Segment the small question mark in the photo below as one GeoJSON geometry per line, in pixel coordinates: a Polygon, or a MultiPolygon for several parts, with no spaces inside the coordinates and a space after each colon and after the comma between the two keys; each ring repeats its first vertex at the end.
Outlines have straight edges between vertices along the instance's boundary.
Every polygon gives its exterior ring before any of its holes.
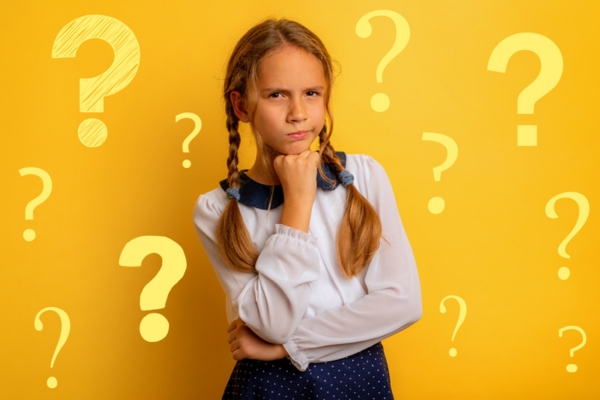
{"type": "MultiPolygon", "coordinates": [[[[52,180],[49,174],[45,170],[34,167],[26,167],[19,170],[21,176],[30,175],[37,175],[42,181],[43,186],[42,191],[36,198],[30,201],[26,207],[25,214],[25,220],[33,220],[35,208],[46,200],[50,196],[52,189],[52,180]]],[[[26,229],[23,234],[24,239],[29,242],[33,241],[37,235],[33,229],[26,229]]]]}
{"type": "MultiPolygon", "coordinates": [[[[189,153],[189,145],[191,141],[195,138],[200,131],[202,126],[201,120],[199,116],[193,113],[189,112],[184,112],[186,113],[181,113],[176,116],[176,122],[178,122],[182,119],[190,119],[194,121],[194,130],[187,136],[182,145],[182,149],[184,153],[189,153]]],[[[187,159],[183,161],[183,167],[188,169],[191,165],[191,161],[187,159]]]]}
{"type": "MultiPolygon", "coordinates": [[[[382,76],[385,68],[406,46],[410,37],[410,27],[404,17],[394,11],[388,10],[376,10],[368,13],[360,18],[356,25],[356,34],[362,38],[368,38],[372,32],[372,28],[369,20],[376,16],[382,16],[389,17],[395,23],[396,33],[394,44],[378,65],[376,72],[376,81],[382,84],[382,76]]],[[[377,93],[371,99],[371,107],[378,112],[384,112],[389,108],[390,100],[386,94],[382,93],[377,93]]]]}
{"type": "MultiPolygon", "coordinates": [[[[453,295],[449,295],[442,300],[440,304],[440,312],[444,314],[446,313],[446,308],[443,303],[450,298],[455,299],[459,304],[459,317],[454,330],[452,337],[452,341],[454,341],[457,332],[460,327],[464,321],[466,317],[467,311],[467,306],[465,301],[461,297],[453,295]]],[[[454,347],[449,350],[449,355],[454,358],[457,354],[457,351],[454,347]]]]}
{"type": "MultiPolygon", "coordinates": [[[[52,52],[52,58],[74,58],[81,43],[91,39],[101,39],[110,44],[114,52],[114,60],[109,69],[94,78],[80,79],[80,112],[104,112],[104,97],[117,93],[128,85],[137,73],[140,60],[140,49],[139,44],[133,32],[122,22],[114,18],[102,15],[88,15],[77,18],[65,25],[58,34],[54,42],[52,52]]],[[[78,134],[80,142],[88,147],[97,147],[103,144],[108,134],[106,125],[100,120],[93,118],[88,118],[79,125],[78,134]]]]}
{"type": "MultiPolygon", "coordinates": [[[[162,265],[158,273],[144,288],[140,296],[140,310],[155,310],[164,308],[170,291],[173,287],[183,276],[187,267],[187,261],[183,250],[180,245],[168,237],[160,236],[140,236],[129,241],[124,247],[120,255],[119,264],[124,267],[140,267],[144,258],[151,254],[159,254],[162,258],[162,265]]],[[[140,334],[147,342],[156,342],[165,338],[169,330],[169,322],[164,316],[158,313],[150,313],[143,318],[140,324],[140,334]]]]}
{"type": "MultiPolygon", "coordinates": [[[[570,357],[574,357],[574,352],[582,348],[586,343],[587,339],[586,334],[583,329],[577,326],[567,326],[559,329],[559,337],[563,338],[562,337],[564,331],[569,330],[575,330],[579,332],[582,336],[582,341],[579,345],[575,347],[570,349],[570,357]]],[[[568,364],[566,368],[568,372],[572,373],[576,372],[578,368],[576,364],[568,364]]]]}
{"type": "MultiPolygon", "coordinates": [[[[488,70],[505,73],[509,59],[518,51],[527,50],[534,52],[539,58],[541,63],[540,73],[535,80],[519,94],[517,104],[518,114],[534,114],[534,106],[536,102],[554,88],[561,78],[563,70],[563,58],[560,50],[553,41],[540,34],[527,32],[511,35],[500,42],[491,53],[488,63],[488,70]]],[[[518,146],[537,146],[537,125],[518,125],[518,146]]]]}
{"type": "MultiPolygon", "coordinates": [[[[434,180],[438,183],[441,179],[441,173],[451,167],[456,161],[458,154],[458,147],[455,141],[451,138],[445,135],[437,133],[424,132],[422,136],[422,140],[436,142],[441,144],[447,149],[447,159],[440,165],[433,168],[434,180]]],[[[433,197],[428,204],[429,211],[433,214],[439,214],[445,209],[445,201],[440,197],[433,197]]]]}
{"type": "MultiPolygon", "coordinates": [[[[579,211],[577,220],[575,225],[571,231],[558,247],[558,252],[561,257],[569,259],[570,255],[566,251],[566,246],[574,236],[578,233],[585,223],[589,215],[590,207],[588,200],[585,196],[577,192],[565,192],[555,196],[547,202],[545,209],[545,212],[547,216],[554,219],[559,218],[555,210],[555,204],[560,199],[566,198],[574,200],[577,203],[579,211]]],[[[561,267],[558,272],[558,275],[561,280],[565,280],[569,278],[570,274],[569,268],[565,267],[561,267]]]]}
{"type": "MultiPolygon", "coordinates": [[[[46,307],[38,312],[34,320],[34,326],[37,331],[43,331],[43,324],[40,319],[40,316],[47,311],[52,311],[58,314],[60,318],[61,322],[61,331],[58,342],[56,347],[51,361],[50,368],[53,368],[56,359],[58,354],[66,342],[70,332],[70,320],[68,314],[60,308],[52,307],[46,307]]],[[[52,376],[47,379],[47,386],[52,389],[57,387],[57,379],[52,376]]]]}

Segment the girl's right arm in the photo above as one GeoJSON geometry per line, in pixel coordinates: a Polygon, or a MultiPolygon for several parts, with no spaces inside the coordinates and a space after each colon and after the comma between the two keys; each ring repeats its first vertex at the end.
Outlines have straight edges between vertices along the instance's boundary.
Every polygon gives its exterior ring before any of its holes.
{"type": "MultiPolygon", "coordinates": [[[[232,306],[229,321],[240,318],[259,336],[269,342],[282,344],[288,341],[305,313],[310,295],[310,284],[320,277],[320,260],[315,238],[305,232],[277,223],[274,232],[267,237],[259,238],[260,234],[264,235],[265,229],[257,225],[265,223],[263,212],[254,222],[252,216],[246,220],[253,239],[259,246],[264,243],[256,263],[256,272],[239,272],[227,265],[220,256],[216,241],[216,228],[218,220],[228,202],[225,191],[218,189],[199,197],[194,212],[194,221],[196,230],[208,257],[232,306]]],[[[251,214],[255,211],[244,205],[238,205],[242,211],[251,214]]]]}

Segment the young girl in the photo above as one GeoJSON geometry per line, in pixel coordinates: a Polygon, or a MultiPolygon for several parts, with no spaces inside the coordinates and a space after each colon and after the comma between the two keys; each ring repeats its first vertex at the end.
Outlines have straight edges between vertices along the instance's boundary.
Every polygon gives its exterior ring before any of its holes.
{"type": "Polygon", "coordinates": [[[333,78],[331,59],[320,39],[300,24],[287,20],[268,20],[249,30],[238,42],[229,61],[224,87],[229,138],[228,177],[220,183],[221,187],[199,197],[193,213],[197,232],[227,296],[228,340],[233,358],[237,361],[222,399],[392,399],[388,369],[380,341],[416,322],[421,316],[420,285],[413,255],[399,216],[390,182],[381,166],[368,156],[336,153],[330,143],[332,120],[329,105],[333,78]],[[257,145],[256,161],[249,170],[239,172],[237,153],[240,145],[239,122],[250,123],[257,145]],[[319,151],[311,151],[310,146],[318,137],[319,151]]]}

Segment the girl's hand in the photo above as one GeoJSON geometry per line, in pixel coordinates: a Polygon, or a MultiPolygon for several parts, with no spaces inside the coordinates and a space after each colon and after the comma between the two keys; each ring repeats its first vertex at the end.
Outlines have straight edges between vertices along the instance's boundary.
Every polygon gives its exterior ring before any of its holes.
{"type": "Polygon", "coordinates": [[[237,361],[245,359],[252,359],[264,361],[269,361],[281,359],[288,355],[283,345],[270,343],[260,338],[238,318],[230,324],[227,330],[228,334],[228,341],[233,359],[237,361]]]}
{"type": "Polygon", "coordinates": [[[316,195],[316,175],[317,167],[320,162],[320,157],[318,152],[307,150],[297,155],[280,155],[275,158],[273,165],[275,170],[282,185],[285,198],[283,211],[282,212],[280,223],[308,233],[312,208],[316,195]]]}

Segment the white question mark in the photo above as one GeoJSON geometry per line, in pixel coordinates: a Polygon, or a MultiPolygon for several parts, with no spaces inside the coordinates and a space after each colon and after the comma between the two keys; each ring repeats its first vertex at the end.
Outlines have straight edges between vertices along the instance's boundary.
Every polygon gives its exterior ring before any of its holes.
{"type": "MultiPolygon", "coordinates": [[[[374,17],[379,16],[389,17],[394,22],[396,30],[396,34],[393,46],[383,58],[378,65],[376,72],[376,81],[381,84],[384,68],[406,47],[410,37],[410,27],[404,17],[394,11],[388,10],[376,10],[368,13],[360,18],[356,25],[356,34],[362,38],[368,38],[372,32],[372,28],[369,20],[374,17]]],[[[384,112],[389,108],[390,100],[386,94],[382,93],[377,93],[371,99],[371,107],[378,112],[384,112]]]]}
{"type": "MultiPolygon", "coordinates": [[[[91,39],[101,39],[110,44],[114,52],[114,60],[111,66],[103,73],[93,78],[80,80],[80,112],[104,112],[104,97],[117,93],[128,85],[137,73],[140,60],[140,49],[139,44],[133,32],[122,22],[109,16],[99,15],[86,15],[70,22],[62,28],[55,39],[52,51],[52,58],[68,58],[75,57],[77,50],[82,43],[91,39]]],[[[81,143],[88,147],[97,147],[103,144],[108,134],[106,125],[100,120],[93,118],[88,118],[79,125],[78,134],[81,143]]]]}
{"type": "MultiPolygon", "coordinates": [[[[585,331],[581,328],[577,326],[567,326],[559,329],[559,337],[563,337],[563,332],[567,330],[575,330],[579,332],[582,336],[582,341],[579,345],[575,347],[570,349],[570,357],[574,357],[574,352],[582,348],[586,343],[587,339],[585,331]]],[[[568,372],[572,373],[576,372],[578,368],[576,364],[568,364],[566,368],[568,372]]]]}
{"type": "MultiPolygon", "coordinates": [[[[37,331],[43,331],[43,324],[41,321],[40,316],[47,311],[52,311],[58,314],[60,318],[61,322],[61,331],[57,345],[53,354],[50,367],[53,368],[56,359],[58,354],[66,342],[70,332],[70,320],[68,314],[60,308],[52,307],[46,307],[38,312],[34,320],[34,326],[37,331]]],[[[56,388],[57,384],[57,379],[52,376],[47,379],[47,386],[50,388],[56,388]]]]}
{"type": "MultiPolygon", "coordinates": [[[[456,161],[458,154],[458,147],[455,141],[448,136],[438,133],[424,132],[422,136],[422,140],[436,142],[441,144],[447,149],[447,159],[440,165],[433,168],[434,180],[437,182],[441,180],[441,173],[451,167],[456,161]]],[[[445,202],[443,198],[439,197],[433,197],[428,204],[429,211],[434,214],[439,214],[445,209],[445,202]]]]}
{"type": "MultiPolygon", "coordinates": [[[[183,276],[187,267],[187,261],[183,250],[180,245],[168,237],[160,236],[141,236],[133,239],[125,245],[120,255],[119,264],[124,267],[140,267],[144,258],[151,254],[159,254],[162,259],[162,265],[158,273],[144,288],[140,296],[140,310],[154,310],[164,308],[170,291],[173,287],[183,276]]],[[[147,342],[156,342],[165,338],[169,330],[169,322],[164,316],[158,313],[150,313],[143,318],[140,324],[140,334],[147,342]]]]}
{"type": "MultiPolygon", "coordinates": [[[[546,205],[545,211],[547,216],[554,219],[559,218],[555,210],[555,204],[560,199],[566,198],[574,200],[577,203],[579,211],[577,220],[575,225],[571,231],[558,247],[558,252],[561,257],[569,259],[570,255],[566,251],[566,246],[570,241],[581,229],[587,220],[590,210],[589,202],[585,196],[577,192],[565,192],[557,195],[550,199],[546,205]]],[[[569,278],[570,274],[569,268],[565,267],[561,267],[558,272],[559,279],[565,280],[569,278]]]]}
{"type": "MultiPolygon", "coordinates": [[[[459,317],[454,330],[452,337],[452,341],[454,341],[457,332],[460,327],[464,321],[466,317],[467,311],[467,306],[465,301],[461,297],[454,295],[449,295],[442,300],[440,304],[440,312],[444,314],[446,313],[446,308],[443,303],[450,298],[455,299],[459,304],[459,317]]],[[[449,350],[449,355],[454,358],[457,354],[457,351],[454,347],[449,350]]]]}
{"type": "MultiPolygon", "coordinates": [[[[193,113],[189,112],[185,112],[177,115],[176,118],[176,122],[178,122],[182,119],[190,119],[194,121],[194,130],[187,136],[182,145],[182,149],[184,153],[189,153],[189,145],[191,141],[195,138],[200,131],[202,126],[201,120],[199,116],[193,113]]],[[[184,168],[189,168],[191,165],[191,161],[187,159],[182,162],[184,168]]]]}
{"type": "MultiPolygon", "coordinates": [[[[52,180],[49,174],[45,170],[34,167],[26,167],[19,170],[21,176],[30,175],[36,175],[42,180],[43,188],[41,193],[37,197],[30,201],[26,207],[25,214],[25,220],[33,220],[34,216],[34,209],[48,198],[52,191],[52,180]]],[[[33,241],[37,235],[33,229],[26,229],[23,234],[24,239],[29,242],[33,241]]]]}
{"type": "MultiPolygon", "coordinates": [[[[509,59],[518,51],[527,50],[534,53],[539,57],[541,64],[540,72],[536,79],[519,94],[517,104],[518,114],[534,114],[534,104],[555,87],[562,75],[563,69],[563,58],[560,50],[553,41],[540,34],[527,32],[511,35],[500,42],[491,53],[488,63],[488,70],[505,73],[509,59]]],[[[518,146],[537,146],[537,125],[518,125],[518,146]]]]}

